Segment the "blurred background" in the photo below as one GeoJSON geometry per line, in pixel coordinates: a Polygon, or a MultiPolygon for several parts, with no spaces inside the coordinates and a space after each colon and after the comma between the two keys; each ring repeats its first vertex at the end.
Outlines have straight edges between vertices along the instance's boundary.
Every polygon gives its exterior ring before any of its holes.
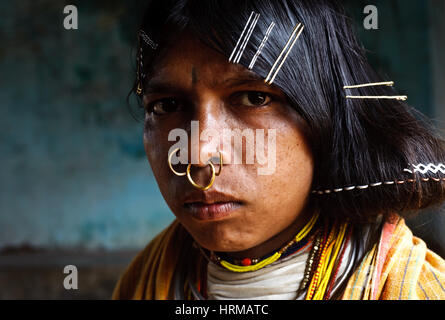
{"type": "MultiPolygon", "coordinates": [[[[173,216],[163,200],[145,156],[142,143],[142,123],[134,120],[128,111],[125,100],[132,83],[134,71],[133,53],[137,29],[145,7],[145,1],[73,1],[27,0],[22,1],[2,0],[0,6],[0,299],[108,299],[120,274],[139,250],[173,220],[173,216]],[[78,30],[65,30],[63,26],[63,8],[71,4],[78,7],[78,30]],[[78,290],[66,290],[63,286],[63,267],[74,264],[78,269],[78,290]]],[[[368,51],[370,61],[378,71],[394,81],[400,93],[408,95],[410,104],[432,119],[441,130],[445,130],[445,0],[390,0],[368,1],[349,0],[344,2],[355,22],[358,34],[368,51]],[[365,6],[371,4],[378,8],[378,30],[366,30],[363,26],[365,6]]],[[[435,209],[407,221],[415,234],[423,238],[431,249],[445,257],[445,216],[435,209]]]]}

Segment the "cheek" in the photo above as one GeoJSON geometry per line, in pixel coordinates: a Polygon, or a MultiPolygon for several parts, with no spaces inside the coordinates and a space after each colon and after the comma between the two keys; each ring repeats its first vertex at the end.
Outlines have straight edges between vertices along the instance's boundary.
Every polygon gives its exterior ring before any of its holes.
{"type": "Polygon", "coordinates": [[[270,175],[258,175],[256,170],[250,172],[250,177],[246,179],[249,183],[249,190],[245,191],[249,195],[250,205],[239,219],[235,220],[229,228],[221,228],[221,234],[219,239],[225,239],[229,244],[224,249],[242,248],[246,249],[259,244],[282,231],[294,222],[304,210],[310,195],[313,173],[313,160],[312,155],[303,138],[294,128],[284,129],[277,130],[276,151],[276,171],[270,175]]]}
{"type": "Polygon", "coordinates": [[[276,161],[276,169],[273,175],[267,176],[257,176],[257,185],[262,190],[256,190],[258,195],[265,195],[257,198],[261,204],[263,214],[270,216],[273,212],[273,218],[279,225],[280,221],[284,225],[294,220],[303,209],[310,194],[313,176],[314,167],[312,154],[302,136],[292,128],[288,130],[280,130],[277,134],[276,161]]]}
{"type": "Polygon", "coordinates": [[[287,192],[295,195],[295,198],[300,198],[309,192],[312,182],[314,167],[314,163],[312,153],[300,131],[293,126],[283,130],[282,134],[277,140],[277,172],[282,182],[282,185],[287,192]]]}
{"type": "Polygon", "coordinates": [[[311,184],[313,175],[314,165],[313,157],[311,152],[303,137],[299,134],[294,134],[290,135],[284,135],[277,142],[277,165],[278,169],[277,171],[279,175],[283,175],[288,177],[283,179],[284,184],[303,185],[311,184]]]}

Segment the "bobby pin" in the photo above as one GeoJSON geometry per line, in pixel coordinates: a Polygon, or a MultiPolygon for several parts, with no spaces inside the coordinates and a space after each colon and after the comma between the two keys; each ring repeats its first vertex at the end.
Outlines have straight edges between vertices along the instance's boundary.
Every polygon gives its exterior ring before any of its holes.
{"type": "Polygon", "coordinates": [[[259,47],[250,64],[248,68],[251,70],[256,62],[264,47],[266,43],[267,42],[271,32],[273,29],[275,25],[275,24],[273,21],[268,28],[262,41],[259,47]]]}
{"type": "MultiPolygon", "coordinates": [[[[346,99],[392,99],[405,101],[408,97],[406,95],[386,96],[356,96],[348,95],[347,94],[346,99]]],[[[384,86],[382,85],[389,86],[393,86],[395,82],[391,81],[388,81],[384,82],[380,82],[363,84],[355,85],[347,85],[342,88],[346,89],[350,89],[366,87],[375,86],[384,86]]]]}
{"type": "Polygon", "coordinates": [[[250,16],[243,30],[239,39],[238,40],[236,45],[229,58],[229,62],[238,63],[240,60],[249,40],[257,23],[260,16],[260,14],[258,14],[252,11],[250,16]],[[253,17],[253,22],[252,20],[253,17]],[[243,40],[242,42],[240,41],[243,40]],[[233,57],[233,62],[232,60],[233,57]]]}
{"type": "Polygon", "coordinates": [[[392,99],[406,101],[408,97],[406,96],[348,96],[350,95],[346,96],[346,99],[392,99]]]}
{"type": "Polygon", "coordinates": [[[239,63],[240,60],[243,54],[249,40],[253,33],[253,31],[259,19],[260,15],[261,14],[256,14],[256,15],[251,26],[250,27],[246,37],[245,38],[241,47],[241,49],[238,53],[238,55],[235,59],[234,63],[239,63]]]}
{"type": "Polygon", "coordinates": [[[273,83],[279,71],[283,65],[288,56],[291,51],[297,40],[301,34],[304,28],[301,23],[298,23],[294,28],[294,29],[291,35],[282,51],[272,67],[268,75],[265,80],[265,82],[269,84],[269,85],[273,83]],[[278,64],[283,56],[284,54],[284,57],[279,65],[278,64]],[[286,50],[288,52],[285,54],[286,50]]]}
{"type": "Polygon", "coordinates": [[[368,83],[368,84],[350,85],[348,85],[344,86],[344,89],[349,89],[365,87],[374,86],[384,85],[389,86],[393,86],[394,84],[394,82],[392,81],[388,81],[386,82],[368,83]]]}

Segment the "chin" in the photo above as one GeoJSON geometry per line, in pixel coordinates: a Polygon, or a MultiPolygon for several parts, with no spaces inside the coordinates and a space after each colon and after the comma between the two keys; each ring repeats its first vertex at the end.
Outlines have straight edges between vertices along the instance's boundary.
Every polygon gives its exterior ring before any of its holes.
{"type": "Polygon", "coordinates": [[[248,234],[247,230],[245,233],[233,232],[233,229],[227,226],[227,229],[219,227],[212,230],[212,227],[207,226],[206,230],[202,232],[191,233],[196,242],[202,247],[208,250],[219,252],[235,252],[247,250],[255,246],[255,243],[247,240],[243,235],[243,234],[247,235],[248,234]]]}

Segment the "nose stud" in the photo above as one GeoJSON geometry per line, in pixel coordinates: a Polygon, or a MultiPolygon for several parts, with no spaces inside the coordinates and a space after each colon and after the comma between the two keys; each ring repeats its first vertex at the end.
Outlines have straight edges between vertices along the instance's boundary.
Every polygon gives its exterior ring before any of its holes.
{"type": "Polygon", "coordinates": [[[186,171],[186,172],[181,173],[174,170],[171,161],[172,156],[177,153],[180,149],[181,148],[177,148],[177,149],[170,153],[168,159],[168,163],[171,170],[175,175],[180,176],[187,176],[187,178],[192,185],[194,187],[202,191],[206,191],[212,187],[215,180],[215,177],[220,175],[222,171],[223,164],[222,155],[220,151],[218,149],[219,157],[219,168],[217,173],[211,157],[207,162],[206,165],[210,166],[211,172],[211,176],[210,181],[206,186],[202,186],[198,184],[192,179],[190,171],[191,169],[192,164],[188,164],[186,171]]]}

